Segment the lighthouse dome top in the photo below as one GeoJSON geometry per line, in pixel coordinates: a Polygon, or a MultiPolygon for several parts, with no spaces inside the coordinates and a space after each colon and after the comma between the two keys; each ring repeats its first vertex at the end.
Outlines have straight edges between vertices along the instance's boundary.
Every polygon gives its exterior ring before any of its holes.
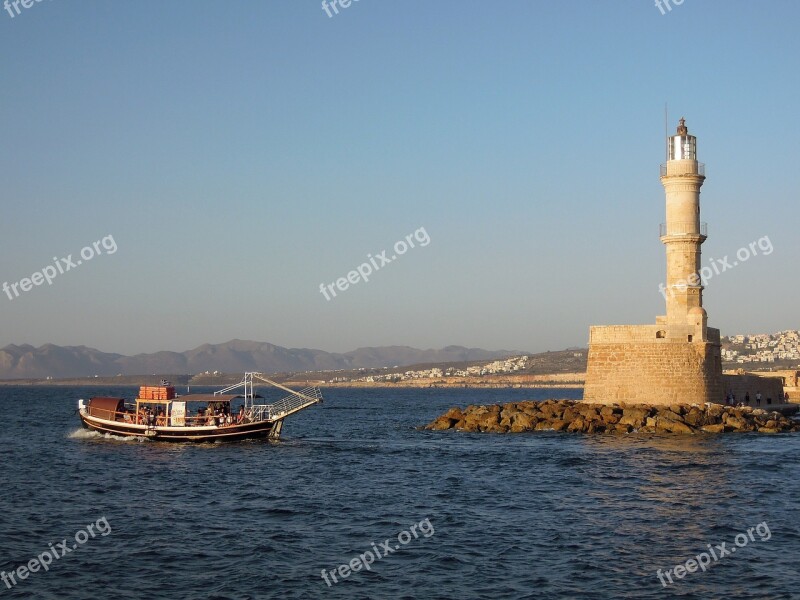
{"type": "Polygon", "coordinates": [[[688,129],[684,118],[680,118],[676,134],[669,138],[668,156],[668,160],[697,160],[696,143],[696,137],[688,133],[688,129]]]}

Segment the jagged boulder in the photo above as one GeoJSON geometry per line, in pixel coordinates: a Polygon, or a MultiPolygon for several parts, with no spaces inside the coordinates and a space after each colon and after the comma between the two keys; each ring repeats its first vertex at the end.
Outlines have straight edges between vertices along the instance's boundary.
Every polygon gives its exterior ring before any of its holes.
{"type": "Polygon", "coordinates": [[[510,427],[511,432],[515,433],[534,430],[538,422],[536,418],[526,413],[522,412],[514,416],[513,421],[510,427]]]}

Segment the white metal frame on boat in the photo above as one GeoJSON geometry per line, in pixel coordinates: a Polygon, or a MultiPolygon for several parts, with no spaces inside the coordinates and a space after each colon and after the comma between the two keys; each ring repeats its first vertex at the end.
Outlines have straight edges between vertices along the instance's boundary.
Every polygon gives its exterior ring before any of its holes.
{"type": "Polygon", "coordinates": [[[252,420],[257,421],[268,420],[275,421],[286,417],[323,400],[320,388],[313,386],[309,386],[298,391],[293,390],[278,383],[266,377],[260,372],[246,372],[242,381],[215,392],[214,395],[222,395],[244,387],[244,405],[247,416],[252,420]],[[254,386],[256,380],[266,383],[289,393],[289,395],[271,404],[254,404],[255,397],[254,386]]]}

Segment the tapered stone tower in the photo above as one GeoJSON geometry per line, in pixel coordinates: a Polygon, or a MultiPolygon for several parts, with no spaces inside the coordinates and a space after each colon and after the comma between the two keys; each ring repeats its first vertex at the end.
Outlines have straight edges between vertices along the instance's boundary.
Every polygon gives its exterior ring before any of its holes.
{"type": "Polygon", "coordinates": [[[660,238],[666,249],[666,282],[660,288],[666,300],[666,315],[657,317],[655,325],[594,326],[590,328],[590,342],[584,400],[588,402],[607,403],[623,401],[656,404],[722,402],[725,397],[722,380],[719,330],[707,327],[707,314],[702,305],[703,286],[699,276],[702,244],[706,239],[706,225],[700,221],[700,189],[705,180],[704,165],[697,161],[697,139],[688,133],[685,120],[681,119],[676,134],[668,138],[668,161],[661,166],[661,181],[666,193],[666,222],[661,225],[660,238]]]}
{"type": "Polygon", "coordinates": [[[689,135],[683,117],[677,129],[677,134],[668,138],[668,161],[661,167],[661,181],[666,193],[666,222],[660,226],[661,241],[665,244],[667,261],[666,286],[661,288],[666,300],[666,316],[656,320],[668,325],[665,333],[671,338],[707,340],[706,314],[702,306],[703,285],[700,276],[701,245],[706,239],[706,224],[700,222],[700,189],[705,179],[703,164],[697,161],[697,142],[695,136],[689,135]]]}

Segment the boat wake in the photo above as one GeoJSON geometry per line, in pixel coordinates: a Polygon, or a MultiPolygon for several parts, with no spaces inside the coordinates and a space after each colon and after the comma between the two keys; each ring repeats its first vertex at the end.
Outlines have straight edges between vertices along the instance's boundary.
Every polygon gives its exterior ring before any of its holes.
{"type": "Polygon", "coordinates": [[[83,428],[79,428],[68,435],[69,439],[82,439],[86,440],[93,439],[100,439],[126,443],[135,442],[147,442],[151,440],[143,436],[138,436],[134,437],[128,436],[117,436],[107,433],[101,433],[89,430],[83,428]]]}

